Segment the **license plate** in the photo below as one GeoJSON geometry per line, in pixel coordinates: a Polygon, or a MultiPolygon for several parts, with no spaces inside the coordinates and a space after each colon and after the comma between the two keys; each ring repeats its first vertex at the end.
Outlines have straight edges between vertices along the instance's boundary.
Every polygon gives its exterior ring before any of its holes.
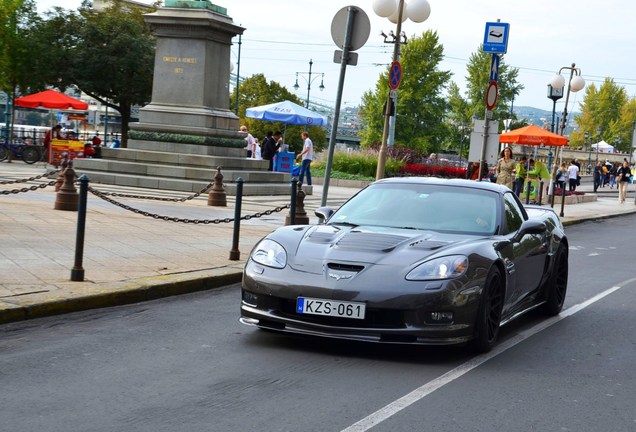
{"type": "Polygon", "coordinates": [[[359,302],[350,302],[330,300],[310,298],[298,297],[296,311],[299,313],[330,316],[358,319],[365,319],[365,314],[366,304],[359,302]]]}

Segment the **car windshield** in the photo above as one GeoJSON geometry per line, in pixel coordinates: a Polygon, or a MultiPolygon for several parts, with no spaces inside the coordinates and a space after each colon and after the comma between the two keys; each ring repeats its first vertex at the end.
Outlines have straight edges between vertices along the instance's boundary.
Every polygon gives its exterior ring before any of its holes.
{"type": "Polygon", "coordinates": [[[399,228],[462,233],[486,234],[493,235],[497,230],[498,225],[497,210],[498,194],[489,191],[466,187],[409,183],[380,183],[369,186],[339,208],[329,220],[328,224],[368,225],[399,228]]]}

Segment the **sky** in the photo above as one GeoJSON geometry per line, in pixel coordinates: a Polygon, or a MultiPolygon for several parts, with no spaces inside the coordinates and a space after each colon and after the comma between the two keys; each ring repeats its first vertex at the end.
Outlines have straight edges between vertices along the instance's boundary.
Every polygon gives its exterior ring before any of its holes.
{"type": "MultiPolygon", "coordinates": [[[[514,101],[514,107],[529,106],[546,110],[552,110],[552,101],[547,98],[547,84],[558,71],[575,63],[587,85],[593,82],[598,88],[607,76],[613,78],[617,85],[624,87],[629,97],[636,97],[636,27],[632,24],[636,13],[636,2],[621,0],[592,1],[588,0],[563,0],[559,2],[548,0],[429,0],[431,15],[424,23],[403,22],[402,29],[408,37],[432,30],[437,32],[446,56],[438,68],[453,72],[452,80],[465,90],[466,65],[471,54],[475,53],[484,39],[486,23],[499,21],[510,24],[508,47],[504,61],[519,70],[518,81],[526,87],[514,101]]],[[[388,19],[377,16],[372,8],[373,0],[214,0],[214,4],[225,8],[235,24],[245,28],[241,40],[239,60],[238,38],[234,39],[230,57],[235,67],[240,60],[240,75],[245,78],[262,72],[268,81],[274,81],[286,87],[304,101],[306,97],[309,62],[313,61],[310,100],[333,106],[337,98],[340,64],[333,62],[334,51],[338,49],[330,35],[333,17],[343,8],[350,5],[358,6],[366,13],[371,23],[370,35],[365,45],[358,50],[358,66],[347,66],[343,89],[342,107],[359,105],[363,92],[374,89],[380,73],[386,71],[392,59],[393,45],[384,43],[380,33],[397,29],[388,19]],[[325,90],[319,91],[321,79],[316,77],[324,73],[325,90]],[[293,90],[297,71],[300,90],[293,90]]],[[[76,10],[82,0],[37,0],[39,12],[55,6],[76,10]]],[[[568,111],[578,111],[578,104],[583,101],[584,91],[571,94],[568,111]]],[[[557,103],[557,113],[563,110],[564,98],[557,103]]],[[[569,70],[563,70],[563,76],[569,78],[569,70]]],[[[137,0],[143,3],[152,3],[147,0],[137,0]]]]}

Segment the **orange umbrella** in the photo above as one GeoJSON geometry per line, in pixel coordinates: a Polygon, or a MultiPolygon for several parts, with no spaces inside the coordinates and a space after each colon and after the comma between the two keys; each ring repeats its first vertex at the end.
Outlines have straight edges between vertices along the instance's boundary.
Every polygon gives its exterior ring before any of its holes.
{"type": "Polygon", "coordinates": [[[564,146],[568,144],[568,140],[566,137],[550,132],[535,125],[530,125],[499,135],[499,143],[519,144],[526,145],[564,146]]]}
{"type": "Polygon", "coordinates": [[[61,109],[66,110],[72,109],[77,110],[88,110],[88,104],[82,101],[70,97],[63,93],[58,92],[54,90],[47,90],[42,92],[37,93],[15,99],[15,105],[22,107],[35,108],[61,109]]]}

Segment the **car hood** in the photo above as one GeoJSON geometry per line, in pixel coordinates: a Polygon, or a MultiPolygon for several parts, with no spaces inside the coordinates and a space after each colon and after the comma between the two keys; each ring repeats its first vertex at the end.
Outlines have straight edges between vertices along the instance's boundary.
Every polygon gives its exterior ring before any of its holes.
{"type": "Polygon", "coordinates": [[[427,231],[370,226],[344,227],[333,225],[320,225],[309,227],[284,227],[272,233],[269,238],[280,243],[288,251],[288,264],[296,270],[319,274],[323,273],[325,265],[360,265],[366,267],[370,265],[379,266],[398,266],[402,268],[408,267],[434,255],[443,255],[454,252],[455,246],[480,239],[476,236],[449,234],[427,231]]]}

